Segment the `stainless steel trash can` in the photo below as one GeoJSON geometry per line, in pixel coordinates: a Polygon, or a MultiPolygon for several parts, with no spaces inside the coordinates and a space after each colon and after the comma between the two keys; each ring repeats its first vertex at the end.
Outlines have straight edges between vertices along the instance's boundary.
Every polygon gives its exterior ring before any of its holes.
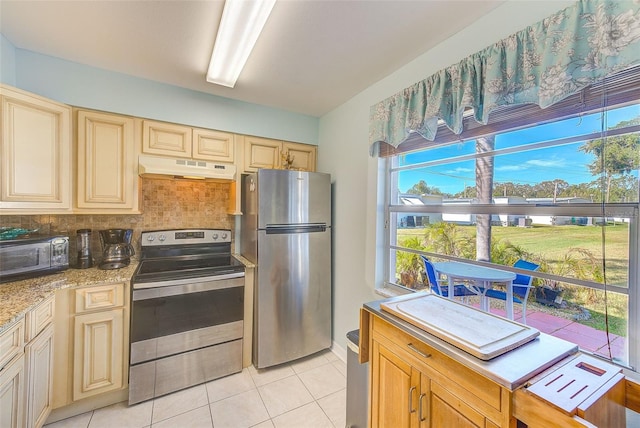
{"type": "Polygon", "coordinates": [[[367,427],[368,410],[368,395],[369,391],[368,378],[368,363],[360,364],[358,360],[359,348],[359,330],[354,330],[347,333],[347,377],[346,400],[346,428],[363,428],[367,427]]]}

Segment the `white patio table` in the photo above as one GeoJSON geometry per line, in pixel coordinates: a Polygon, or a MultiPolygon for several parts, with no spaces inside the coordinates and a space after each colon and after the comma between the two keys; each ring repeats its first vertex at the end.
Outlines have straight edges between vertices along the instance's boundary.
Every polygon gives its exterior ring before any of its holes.
{"type": "MultiPolygon", "coordinates": [[[[465,280],[474,282],[485,291],[492,288],[494,282],[505,283],[507,296],[506,301],[506,309],[507,317],[512,320],[514,319],[513,302],[513,289],[512,282],[517,277],[515,273],[498,269],[481,266],[460,262],[438,262],[433,263],[435,271],[448,277],[449,298],[454,298],[454,281],[459,280],[465,280]]],[[[480,292],[481,299],[480,303],[482,311],[489,311],[489,302],[484,292],[480,292]]]]}

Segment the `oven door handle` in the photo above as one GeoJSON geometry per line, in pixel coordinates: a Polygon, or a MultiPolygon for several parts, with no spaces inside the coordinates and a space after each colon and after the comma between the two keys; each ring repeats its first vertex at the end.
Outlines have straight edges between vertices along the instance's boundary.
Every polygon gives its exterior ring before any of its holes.
{"type": "Polygon", "coordinates": [[[169,281],[160,286],[152,286],[151,282],[149,286],[155,288],[148,288],[136,289],[134,285],[132,300],[135,301],[147,300],[157,298],[216,290],[238,287],[244,287],[245,283],[244,278],[244,274],[240,277],[203,281],[200,279],[192,279],[189,283],[173,284],[169,281]]]}
{"type": "Polygon", "coordinates": [[[149,279],[147,282],[135,280],[135,276],[132,282],[132,286],[134,290],[150,288],[155,288],[168,286],[183,285],[199,282],[208,282],[218,280],[225,280],[234,278],[245,277],[245,272],[234,272],[232,273],[228,273],[212,275],[201,277],[187,277],[176,279],[168,279],[162,280],[161,278],[153,279],[149,279]]]}

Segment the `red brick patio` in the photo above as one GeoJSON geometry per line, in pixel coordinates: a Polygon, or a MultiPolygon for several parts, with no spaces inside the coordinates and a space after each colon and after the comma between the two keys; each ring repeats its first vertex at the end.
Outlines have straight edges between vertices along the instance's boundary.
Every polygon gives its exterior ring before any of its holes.
{"type": "MultiPolygon", "coordinates": [[[[568,341],[576,344],[582,349],[588,352],[592,352],[606,358],[610,358],[607,343],[607,336],[605,332],[579,323],[568,319],[549,314],[528,306],[527,309],[527,325],[535,328],[542,332],[568,341]]],[[[612,357],[623,362],[627,361],[626,351],[625,346],[626,338],[610,333],[609,336],[612,357]]],[[[501,308],[497,308],[491,307],[491,313],[502,316],[506,316],[505,310],[501,308]]],[[[515,320],[521,322],[519,305],[514,305],[515,320]]]]}

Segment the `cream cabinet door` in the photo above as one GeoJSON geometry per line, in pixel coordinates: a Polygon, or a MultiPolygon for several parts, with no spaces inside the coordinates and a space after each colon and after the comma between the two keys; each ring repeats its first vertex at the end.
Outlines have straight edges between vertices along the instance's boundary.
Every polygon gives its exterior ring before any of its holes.
{"type": "Polygon", "coordinates": [[[42,427],[52,409],[53,377],[53,325],[49,324],[38,336],[25,347],[26,365],[26,383],[27,387],[26,422],[26,427],[42,427]]]}
{"type": "Polygon", "coordinates": [[[312,145],[303,144],[287,142],[283,142],[282,151],[286,157],[287,153],[293,160],[291,167],[293,169],[312,172],[316,171],[316,159],[317,147],[312,145]]]}
{"type": "Polygon", "coordinates": [[[24,376],[24,355],[21,353],[0,371],[0,427],[5,428],[20,428],[24,426],[25,395],[24,392],[25,385],[24,376]]]}
{"type": "Polygon", "coordinates": [[[5,86],[0,86],[1,104],[1,138],[0,142],[1,176],[0,209],[17,213],[45,213],[71,210],[71,107],[19,90],[5,86]]]}
{"type": "Polygon", "coordinates": [[[73,375],[73,401],[75,401],[109,391],[121,388],[123,384],[124,308],[107,311],[77,315],[74,320],[73,375]]]}
{"type": "Polygon", "coordinates": [[[235,159],[235,155],[234,134],[211,130],[194,128],[193,131],[193,146],[192,157],[195,159],[210,160],[208,161],[233,163],[235,159]]]}
{"type": "Polygon", "coordinates": [[[192,128],[187,126],[162,122],[143,120],[143,139],[142,152],[144,153],[176,157],[192,158],[192,128]]]}
{"type": "Polygon", "coordinates": [[[78,162],[77,207],[80,211],[87,209],[110,210],[107,212],[139,212],[139,180],[137,172],[137,157],[139,141],[136,130],[136,122],[134,118],[92,111],[78,111],[77,116],[78,162]]]}
{"type": "Polygon", "coordinates": [[[245,144],[244,149],[245,153],[244,172],[255,172],[259,169],[263,168],[274,169],[280,168],[280,153],[282,149],[282,142],[280,141],[256,137],[244,136],[245,144]]]}

